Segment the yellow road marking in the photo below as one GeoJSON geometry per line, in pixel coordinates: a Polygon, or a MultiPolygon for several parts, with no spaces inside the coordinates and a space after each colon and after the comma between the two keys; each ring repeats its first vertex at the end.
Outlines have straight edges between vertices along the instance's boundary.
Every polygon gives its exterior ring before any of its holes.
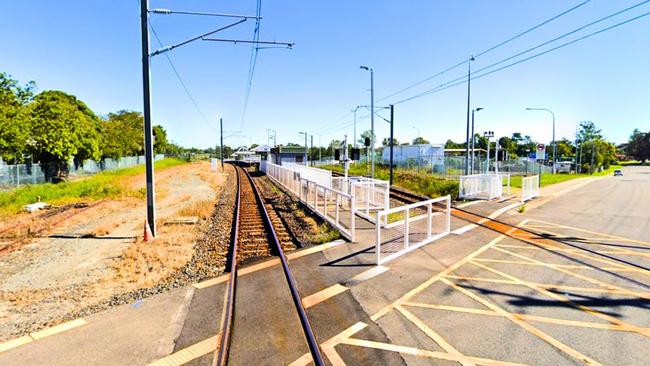
{"type": "Polygon", "coordinates": [[[304,355],[299,358],[288,365],[289,366],[306,366],[312,363],[313,359],[310,353],[305,353],[304,355]]]}
{"type": "Polygon", "coordinates": [[[458,290],[496,312],[499,313],[524,329],[579,361],[589,365],[601,365],[599,362],[577,351],[561,342],[535,327],[518,318],[500,307],[467,290],[457,285],[446,278],[442,278],[441,281],[458,290]]]}
{"type": "Polygon", "coordinates": [[[66,331],[87,324],[85,320],[80,318],[64,323],[36,332],[31,333],[30,336],[35,340],[41,339],[46,337],[52,335],[66,331]]]}
{"type": "Polygon", "coordinates": [[[505,238],[505,235],[501,235],[469,255],[465,257],[446,269],[432,277],[415,288],[411,290],[394,302],[386,306],[371,316],[371,320],[375,321],[388,313],[391,309],[415,295],[439,280],[444,276],[454,271],[472,259],[485,251],[505,238]]]}
{"type": "Polygon", "coordinates": [[[462,354],[442,337],[413,314],[400,305],[397,305],[395,309],[401,313],[410,321],[415,325],[423,332],[433,340],[441,347],[450,354],[454,356],[459,358],[459,362],[464,365],[473,365],[475,364],[462,354]]]}
{"type": "MultiPolygon", "coordinates": [[[[611,330],[633,332],[632,330],[626,327],[612,324],[577,321],[566,319],[555,318],[547,317],[516,313],[510,313],[516,317],[525,320],[547,323],[588,328],[611,330]]],[[[480,309],[433,304],[428,304],[408,302],[401,305],[440,310],[451,311],[481,315],[505,317],[504,315],[494,311],[480,309]]]]}
{"type": "MultiPolygon", "coordinates": [[[[529,250],[545,251],[548,250],[571,253],[576,252],[584,252],[584,249],[561,248],[551,245],[543,243],[538,243],[536,244],[545,248],[536,247],[534,246],[503,244],[498,245],[495,247],[529,250]]],[[[639,256],[650,257],[650,253],[646,253],[633,250],[621,249],[616,249],[614,250],[595,250],[593,251],[599,254],[605,254],[624,255],[639,256]]]]}
{"type": "MultiPolygon", "coordinates": [[[[521,281],[546,289],[553,289],[569,291],[602,293],[626,295],[632,295],[639,297],[650,296],[650,292],[641,292],[626,290],[621,291],[621,290],[602,288],[594,288],[574,286],[550,284],[546,284],[526,281],[521,281]]],[[[496,283],[512,285],[521,285],[519,282],[503,279],[482,278],[478,277],[447,275],[446,278],[470,281],[474,281],[496,283]]]]}
{"type": "Polygon", "coordinates": [[[650,299],[650,297],[646,294],[633,291],[600,281],[596,279],[573,272],[566,269],[561,268],[550,265],[547,265],[544,263],[536,260],[517,253],[512,252],[505,249],[501,248],[494,247],[493,249],[518,257],[525,260],[529,260],[534,262],[539,263],[560,272],[564,273],[573,277],[581,279],[591,283],[593,283],[608,289],[614,289],[622,292],[623,293],[635,296],[646,299],[650,299]]]}
{"type": "MultiPolygon", "coordinates": [[[[326,250],[344,243],[343,239],[316,246],[291,253],[287,255],[287,260],[297,259],[301,257],[326,250]]],[[[238,270],[238,276],[244,275],[268,268],[279,264],[280,263],[279,259],[276,258],[268,260],[238,270]]],[[[191,285],[197,289],[201,289],[216,285],[227,281],[229,274],[225,274],[212,279],[207,280],[191,285]]]]}
{"type": "Polygon", "coordinates": [[[306,297],[302,298],[302,302],[305,309],[309,308],[315,305],[339,294],[348,290],[348,288],[339,284],[336,284],[331,286],[306,297]]]}
{"type": "Polygon", "coordinates": [[[347,338],[340,343],[344,344],[395,352],[403,354],[408,354],[421,357],[460,362],[464,359],[466,359],[473,364],[491,366],[524,366],[523,364],[487,359],[478,357],[466,356],[461,357],[451,354],[445,352],[424,350],[411,347],[391,344],[380,342],[351,338],[347,338]]]}
{"type": "Polygon", "coordinates": [[[390,268],[383,266],[379,265],[360,273],[346,281],[345,280],[345,285],[350,286],[354,286],[377,276],[389,270],[390,268]]]}
{"type": "Polygon", "coordinates": [[[366,327],[368,325],[362,322],[358,322],[335,336],[326,341],[321,344],[321,348],[323,352],[329,360],[332,366],[345,366],[345,362],[340,357],[334,347],[339,344],[344,340],[350,337],[366,327]]]}
{"type": "Polygon", "coordinates": [[[547,225],[551,225],[554,227],[564,228],[592,234],[599,236],[618,240],[620,241],[631,242],[639,244],[646,245],[650,246],[650,242],[640,241],[641,240],[630,239],[614,235],[593,231],[588,230],[575,227],[547,222],[540,220],[535,219],[532,221],[540,222],[547,225]]]}
{"type": "Polygon", "coordinates": [[[193,360],[215,351],[217,347],[217,343],[219,342],[219,336],[218,335],[206,339],[183,349],[148,364],[147,366],[178,366],[183,365],[193,360]]]}
{"type": "Polygon", "coordinates": [[[521,280],[513,276],[497,270],[477,262],[472,261],[471,263],[499,275],[517,282],[523,285],[539,292],[547,296],[565,303],[577,309],[607,321],[613,324],[616,324],[627,328],[631,331],[638,333],[647,337],[650,337],[650,330],[627,323],[609,315],[600,312],[589,307],[574,302],[564,296],[554,293],[521,280]]]}
{"type": "Polygon", "coordinates": [[[17,338],[1,343],[0,344],[0,353],[4,352],[9,350],[29,343],[33,341],[33,339],[29,336],[28,335],[17,338]]]}

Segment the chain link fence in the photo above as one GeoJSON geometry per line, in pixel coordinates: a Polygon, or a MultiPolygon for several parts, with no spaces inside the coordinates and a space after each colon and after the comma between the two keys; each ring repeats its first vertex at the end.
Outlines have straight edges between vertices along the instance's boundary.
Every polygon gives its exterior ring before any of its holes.
{"type": "MultiPolygon", "coordinates": [[[[37,184],[53,182],[56,180],[58,168],[56,163],[48,163],[44,164],[32,163],[34,164],[0,165],[0,189],[9,189],[28,184],[37,184]]],[[[70,177],[80,176],[94,174],[102,171],[119,169],[144,164],[145,156],[131,156],[118,159],[104,159],[100,161],[87,160],[82,164],[77,164],[70,162],[67,166],[67,171],[70,177]]],[[[166,157],[162,154],[157,154],[154,160],[160,160],[166,157]]]]}

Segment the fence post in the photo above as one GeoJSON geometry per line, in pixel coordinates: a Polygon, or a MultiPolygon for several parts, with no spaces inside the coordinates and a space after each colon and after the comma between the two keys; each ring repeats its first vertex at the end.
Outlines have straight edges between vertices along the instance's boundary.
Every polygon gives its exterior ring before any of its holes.
{"type": "Polygon", "coordinates": [[[430,239],[431,237],[432,227],[431,229],[432,223],[432,207],[433,207],[432,203],[429,203],[428,206],[427,228],[427,239],[430,239]]]}
{"type": "Polygon", "coordinates": [[[376,239],[375,243],[376,247],[377,265],[381,265],[381,246],[380,225],[380,212],[377,212],[376,217],[376,239]]]}
{"type": "Polygon", "coordinates": [[[405,223],[404,242],[404,249],[407,249],[409,244],[409,211],[408,207],[405,211],[405,223]]]}
{"type": "Polygon", "coordinates": [[[446,212],[447,216],[446,223],[446,233],[449,233],[451,228],[451,199],[450,195],[447,195],[446,198],[446,212]]]}
{"type": "MultiPolygon", "coordinates": [[[[335,220],[338,226],[339,222],[339,218],[340,202],[340,197],[337,193],[336,197],[336,201],[335,206],[336,204],[335,220]]],[[[353,212],[350,213],[353,214],[353,212]]]]}
{"type": "MultiPolygon", "coordinates": [[[[351,232],[351,241],[354,242],[355,240],[355,223],[356,225],[355,216],[355,203],[354,198],[350,196],[350,216],[351,224],[350,222],[351,232]]],[[[338,193],[337,195],[337,199],[339,197],[338,193]]]]}

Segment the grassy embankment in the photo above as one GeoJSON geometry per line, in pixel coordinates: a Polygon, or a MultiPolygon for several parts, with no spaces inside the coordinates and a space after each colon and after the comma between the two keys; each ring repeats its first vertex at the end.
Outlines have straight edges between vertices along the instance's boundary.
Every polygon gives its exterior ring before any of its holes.
{"type": "MultiPolygon", "coordinates": [[[[612,174],[615,169],[621,168],[621,165],[613,165],[606,169],[601,172],[597,172],[593,174],[555,174],[557,175],[549,174],[542,174],[540,181],[540,186],[542,187],[563,182],[566,181],[579,178],[591,177],[608,175],[612,174]]],[[[516,187],[521,188],[522,176],[511,176],[511,187],[516,187]]]]}
{"type": "MultiPolygon", "coordinates": [[[[394,169],[394,185],[404,188],[408,190],[434,198],[440,196],[451,195],[452,199],[458,196],[459,184],[457,180],[453,179],[449,179],[430,173],[419,171],[400,169],[394,169]]],[[[367,168],[365,163],[355,163],[350,165],[349,174],[358,176],[367,174],[367,168]]],[[[389,180],[389,170],[386,166],[375,165],[375,178],[383,180],[389,180]]],[[[321,168],[339,172],[343,172],[343,167],[339,165],[328,165],[321,168]]]]}
{"type": "MultiPolygon", "coordinates": [[[[40,200],[55,205],[59,205],[84,201],[94,201],[106,198],[127,196],[143,198],[145,194],[145,189],[131,189],[124,183],[123,179],[144,173],[144,165],[133,167],[102,172],[94,175],[56,184],[50,183],[23,186],[13,190],[0,193],[0,216],[19,212],[25,205],[37,202],[40,196],[40,200]]],[[[164,169],[186,163],[185,161],[172,158],[168,158],[155,162],[155,169],[164,169]]]]}

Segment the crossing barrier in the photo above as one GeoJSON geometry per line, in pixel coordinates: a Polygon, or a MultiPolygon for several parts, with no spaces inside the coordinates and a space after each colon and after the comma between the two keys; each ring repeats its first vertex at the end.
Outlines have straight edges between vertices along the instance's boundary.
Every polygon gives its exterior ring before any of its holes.
{"type": "Polygon", "coordinates": [[[540,193],[539,184],[539,175],[533,175],[535,176],[523,177],[522,180],[522,195],[521,199],[523,203],[524,202],[533,198],[538,197],[540,193]]]}
{"type": "Polygon", "coordinates": [[[376,212],[375,224],[376,228],[376,264],[380,265],[449,234],[450,230],[451,197],[447,196],[407,205],[383,210],[376,212]]]}
{"type": "Polygon", "coordinates": [[[460,176],[459,189],[459,198],[464,199],[470,198],[487,199],[495,199],[501,197],[503,193],[503,179],[502,175],[492,174],[477,174],[473,175],[468,175],[460,176]]]}

